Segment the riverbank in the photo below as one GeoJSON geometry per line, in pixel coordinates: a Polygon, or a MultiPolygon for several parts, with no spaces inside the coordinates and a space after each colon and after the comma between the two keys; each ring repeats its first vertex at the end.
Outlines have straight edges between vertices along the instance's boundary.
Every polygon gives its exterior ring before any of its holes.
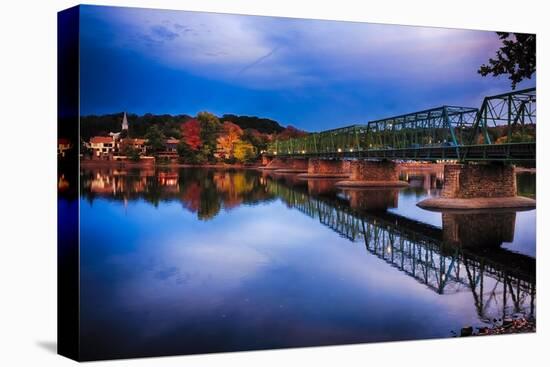
{"type": "Polygon", "coordinates": [[[208,164],[187,164],[170,162],[166,163],[137,162],[129,161],[99,160],[81,160],[80,164],[81,168],[153,168],[157,167],[176,168],[200,168],[223,169],[256,169],[262,166],[259,164],[228,164],[224,163],[208,164]]]}

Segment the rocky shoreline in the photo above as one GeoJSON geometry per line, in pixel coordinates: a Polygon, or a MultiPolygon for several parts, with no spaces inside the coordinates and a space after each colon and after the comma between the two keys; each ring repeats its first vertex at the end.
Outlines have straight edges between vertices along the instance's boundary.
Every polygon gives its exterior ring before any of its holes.
{"type": "Polygon", "coordinates": [[[532,333],[536,332],[536,320],[533,318],[528,318],[520,316],[522,317],[499,319],[494,319],[492,325],[488,326],[481,326],[477,327],[471,326],[463,327],[459,333],[452,331],[455,337],[481,336],[488,335],[502,335],[509,334],[532,333]]]}

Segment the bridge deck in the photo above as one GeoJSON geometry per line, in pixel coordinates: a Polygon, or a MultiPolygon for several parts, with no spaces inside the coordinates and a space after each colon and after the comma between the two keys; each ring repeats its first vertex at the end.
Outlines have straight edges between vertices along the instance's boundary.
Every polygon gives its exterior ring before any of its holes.
{"type": "Polygon", "coordinates": [[[534,162],[536,159],[536,142],[529,142],[527,143],[516,143],[485,145],[451,146],[392,149],[357,150],[316,152],[312,153],[305,152],[301,153],[287,152],[269,153],[266,155],[274,157],[311,158],[356,158],[379,159],[410,160],[435,161],[444,160],[479,161],[495,161],[522,162],[534,162]]]}

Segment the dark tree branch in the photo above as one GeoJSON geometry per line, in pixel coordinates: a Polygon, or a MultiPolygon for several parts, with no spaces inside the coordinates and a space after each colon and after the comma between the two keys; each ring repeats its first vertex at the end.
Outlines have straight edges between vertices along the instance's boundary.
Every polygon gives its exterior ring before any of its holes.
{"type": "Polygon", "coordinates": [[[532,75],[536,72],[536,35],[532,34],[497,32],[498,36],[502,41],[502,46],[496,53],[496,58],[490,58],[487,64],[482,65],[477,72],[483,76],[492,75],[492,76],[507,75],[511,82],[512,89],[514,89],[518,83],[525,79],[530,79],[532,75]]]}

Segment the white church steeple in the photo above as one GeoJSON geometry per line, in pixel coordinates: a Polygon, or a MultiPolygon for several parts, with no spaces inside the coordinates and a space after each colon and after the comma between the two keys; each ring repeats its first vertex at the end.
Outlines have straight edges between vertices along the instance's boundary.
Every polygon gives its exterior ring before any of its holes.
{"type": "Polygon", "coordinates": [[[125,129],[127,132],[128,128],[128,122],[126,114],[126,112],[124,112],[124,114],[122,124],[122,128],[123,132],[125,129]]]}

